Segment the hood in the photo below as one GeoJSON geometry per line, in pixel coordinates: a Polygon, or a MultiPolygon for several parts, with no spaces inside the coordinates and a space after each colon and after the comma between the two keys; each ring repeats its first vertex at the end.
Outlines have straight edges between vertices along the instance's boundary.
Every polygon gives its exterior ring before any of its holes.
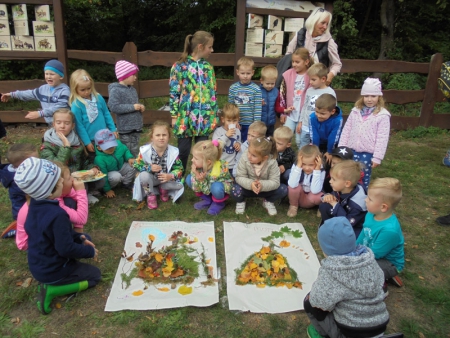
{"type": "Polygon", "coordinates": [[[336,110],[334,114],[330,116],[330,120],[333,119],[340,117],[342,117],[342,111],[339,106],[336,106],[335,110],[336,108],[336,110]]]}
{"type": "Polygon", "coordinates": [[[111,89],[118,88],[126,88],[130,87],[128,86],[123,85],[118,82],[115,82],[108,85],[108,90],[111,91],[111,89]]]}
{"type": "Polygon", "coordinates": [[[2,184],[5,188],[9,188],[14,181],[15,171],[15,169],[9,164],[0,164],[0,180],[2,184]]]}

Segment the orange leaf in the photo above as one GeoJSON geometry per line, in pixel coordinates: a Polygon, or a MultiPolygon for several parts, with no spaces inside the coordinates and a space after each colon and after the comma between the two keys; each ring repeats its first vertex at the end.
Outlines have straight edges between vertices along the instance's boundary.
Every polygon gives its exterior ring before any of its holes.
{"type": "Polygon", "coordinates": [[[129,260],[129,262],[133,261],[133,257],[135,253],[132,254],[126,258],[128,262],[129,260]]]}
{"type": "Polygon", "coordinates": [[[282,240],[279,245],[281,246],[279,247],[288,247],[290,246],[290,242],[286,241],[287,240],[282,240]]]}
{"type": "Polygon", "coordinates": [[[159,253],[158,252],[155,256],[155,260],[160,263],[162,262],[163,258],[163,256],[159,253]]]}
{"type": "Polygon", "coordinates": [[[157,288],[159,291],[164,292],[168,292],[171,290],[169,288],[165,287],[160,287],[162,288],[157,288]]]}
{"type": "Polygon", "coordinates": [[[137,243],[135,244],[137,248],[141,248],[142,246],[143,245],[139,242],[135,242],[137,243]]]}
{"type": "Polygon", "coordinates": [[[60,303],[56,303],[55,306],[56,309],[60,309],[61,308],[61,304],[60,303]]]}
{"type": "Polygon", "coordinates": [[[142,290],[138,290],[131,293],[133,294],[131,295],[136,296],[141,296],[144,292],[142,290]]]}
{"type": "Polygon", "coordinates": [[[213,237],[209,237],[208,240],[210,242],[214,242],[214,238],[213,237]]]}
{"type": "Polygon", "coordinates": [[[153,242],[155,240],[155,236],[151,234],[148,236],[149,240],[153,242]]]}
{"type": "Polygon", "coordinates": [[[173,272],[170,276],[172,278],[174,278],[184,275],[184,271],[182,269],[178,268],[177,270],[173,272]]]}
{"type": "Polygon", "coordinates": [[[260,283],[261,284],[257,284],[255,285],[259,288],[265,288],[266,286],[266,284],[260,283]]]}

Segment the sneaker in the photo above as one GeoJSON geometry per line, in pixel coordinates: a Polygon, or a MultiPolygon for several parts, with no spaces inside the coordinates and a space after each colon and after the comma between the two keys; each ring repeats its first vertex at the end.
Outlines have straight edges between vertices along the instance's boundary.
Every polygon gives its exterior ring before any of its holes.
{"type": "Polygon", "coordinates": [[[147,198],[147,205],[149,209],[157,209],[158,205],[157,204],[157,200],[156,195],[148,195],[147,198]]]}
{"type": "Polygon", "coordinates": [[[263,203],[264,208],[267,209],[268,213],[270,216],[274,216],[277,215],[277,211],[275,206],[274,203],[270,202],[266,200],[264,200],[263,203]]]}
{"type": "Polygon", "coordinates": [[[295,217],[297,215],[298,211],[298,207],[296,206],[290,205],[288,210],[287,215],[289,217],[295,217]]]}
{"type": "Polygon", "coordinates": [[[236,206],[235,213],[238,214],[244,214],[246,205],[246,204],[245,200],[244,202],[240,202],[236,204],[236,206]]]}
{"type": "Polygon", "coordinates": [[[443,216],[438,217],[436,220],[437,223],[443,226],[450,226],[450,213],[449,215],[443,216]]]}
{"type": "Polygon", "coordinates": [[[161,201],[165,202],[169,201],[169,197],[168,190],[163,189],[159,188],[160,196],[161,201]]]}
{"type": "Polygon", "coordinates": [[[307,336],[310,338],[323,338],[317,331],[315,327],[311,324],[307,327],[307,336]]]}
{"type": "Polygon", "coordinates": [[[96,190],[94,191],[90,191],[89,194],[91,194],[93,196],[99,196],[103,195],[99,192],[101,191],[96,190]]]}
{"type": "Polygon", "coordinates": [[[93,194],[88,194],[88,204],[94,204],[100,201],[99,200],[99,199],[92,195],[93,194]]]}
{"type": "Polygon", "coordinates": [[[444,158],[443,159],[443,164],[448,167],[450,167],[450,149],[448,150],[447,151],[447,152],[444,158]]]}
{"type": "Polygon", "coordinates": [[[17,221],[12,221],[5,230],[1,233],[0,237],[6,239],[6,238],[10,238],[15,237],[16,233],[17,225],[17,221]]]}
{"type": "Polygon", "coordinates": [[[383,285],[382,290],[383,288],[384,295],[384,299],[386,299],[388,297],[389,293],[387,284],[386,281],[383,285]]]}
{"type": "Polygon", "coordinates": [[[399,275],[395,276],[386,280],[387,283],[394,285],[398,287],[402,287],[403,285],[403,283],[399,276],[397,276],[399,275]]]}

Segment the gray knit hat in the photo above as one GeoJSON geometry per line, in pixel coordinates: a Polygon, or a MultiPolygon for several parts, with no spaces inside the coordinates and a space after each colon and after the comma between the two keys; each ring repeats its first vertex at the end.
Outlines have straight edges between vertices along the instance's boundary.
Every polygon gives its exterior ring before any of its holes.
{"type": "Polygon", "coordinates": [[[338,255],[345,255],[355,250],[356,246],[356,237],[353,228],[347,218],[340,216],[326,220],[324,223],[318,230],[318,238],[319,244],[323,251],[327,256],[338,255]]]}
{"type": "Polygon", "coordinates": [[[50,196],[61,175],[61,169],[56,165],[48,160],[31,157],[24,160],[17,169],[14,179],[20,189],[31,197],[37,200],[43,200],[50,196]]]}

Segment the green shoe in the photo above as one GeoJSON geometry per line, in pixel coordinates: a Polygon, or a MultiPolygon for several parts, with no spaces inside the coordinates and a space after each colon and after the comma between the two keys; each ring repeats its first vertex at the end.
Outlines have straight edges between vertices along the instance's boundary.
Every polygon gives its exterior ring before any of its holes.
{"type": "Polygon", "coordinates": [[[46,285],[44,284],[39,284],[38,287],[37,305],[40,312],[45,315],[50,313],[51,311],[50,305],[51,299],[50,301],[46,306],[46,302],[47,292],[46,285]]]}
{"type": "Polygon", "coordinates": [[[307,334],[309,338],[324,338],[324,337],[320,335],[312,324],[310,324],[307,328],[307,334]]]}
{"type": "Polygon", "coordinates": [[[38,299],[37,303],[38,307],[42,314],[49,314],[52,310],[50,306],[52,300],[56,297],[65,295],[79,292],[88,289],[88,281],[82,281],[80,282],[64,285],[58,285],[40,284],[38,287],[38,299]]]}

